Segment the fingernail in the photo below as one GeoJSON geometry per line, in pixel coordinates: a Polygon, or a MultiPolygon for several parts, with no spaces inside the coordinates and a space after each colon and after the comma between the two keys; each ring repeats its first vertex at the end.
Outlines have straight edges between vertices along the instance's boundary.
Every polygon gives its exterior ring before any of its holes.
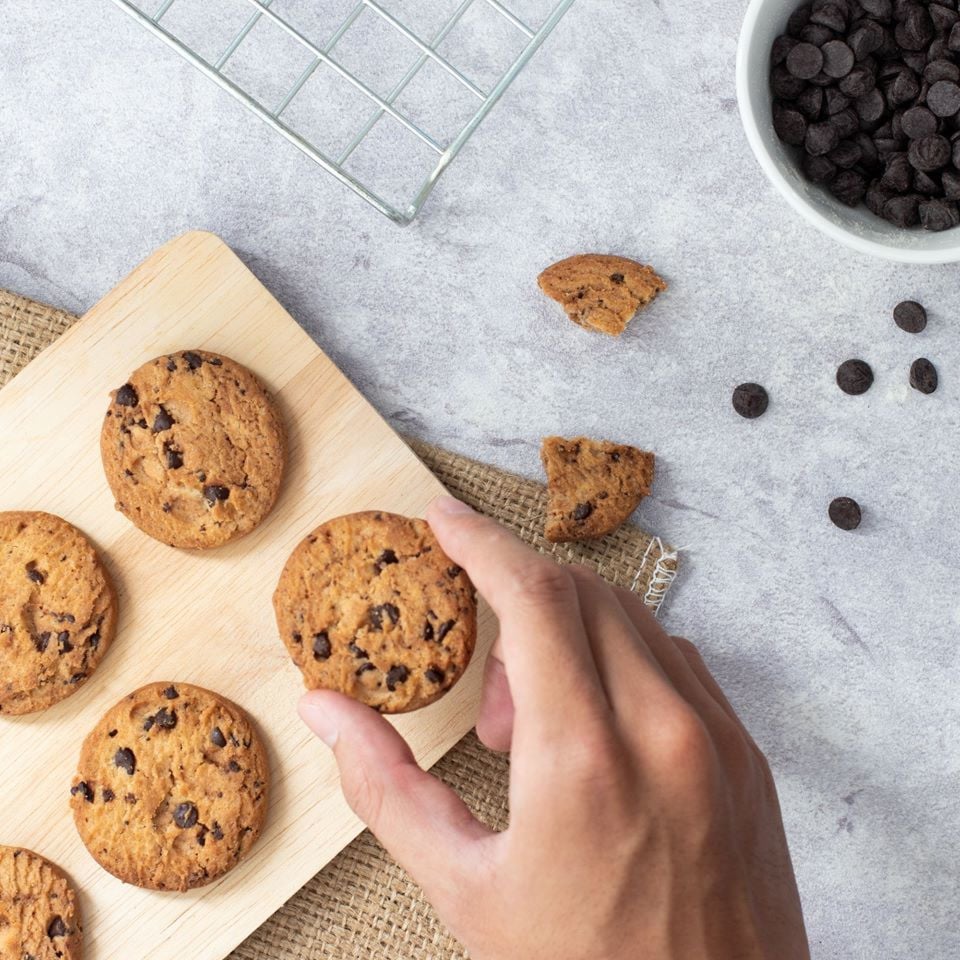
{"type": "Polygon", "coordinates": [[[299,715],[311,731],[331,749],[335,747],[339,737],[339,728],[334,715],[329,711],[309,693],[301,698],[298,707],[299,715]]]}
{"type": "Polygon", "coordinates": [[[448,515],[463,515],[475,513],[471,507],[461,501],[449,496],[440,496],[433,502],[432,506],[437,510],[448,515]]]}

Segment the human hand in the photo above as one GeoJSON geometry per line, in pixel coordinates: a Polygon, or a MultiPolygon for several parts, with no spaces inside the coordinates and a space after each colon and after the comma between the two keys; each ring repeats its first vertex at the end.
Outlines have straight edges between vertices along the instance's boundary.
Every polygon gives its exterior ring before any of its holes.
{"type": "Polygon", "coordinates": [[[431,506],[427,518],[445,552],[467,571],[500,620],[500,633],[487,664],[477,732],[489,748],[511,751],[510,825],[498,834],[478,822],[453,791],[418,766],[403,739],[383,717],[359,703],[332,691],[311,691],[301,700],[301,717],[335,752],[345,796],[357,814],[421,886],[441,917],[477,960],[810,960],[802,915],[774,783],[767,763],[692,644],[667,635],[636,594],[615,588],[583,568],[560,567],[522,544],[501,526],[446,497],[431,506]]]}

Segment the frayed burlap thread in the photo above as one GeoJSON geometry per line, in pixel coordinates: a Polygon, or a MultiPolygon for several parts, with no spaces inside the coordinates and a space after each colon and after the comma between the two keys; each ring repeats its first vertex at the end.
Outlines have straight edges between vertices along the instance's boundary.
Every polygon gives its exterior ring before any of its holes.
{"type": "MultiPolygon", "coordinates": [[[[365,831],[232,953],[229,960],[463,960],[467,955],[441,924],[418,888],[369,833],[365,831]]],[[[542,535],[547,497],[543,485],[419,441],[407,439],[410,446],[452,494],[510,527],[528,544],[564,563],[577,562],[592,567],[609,581],[639,593],[654,610],[659,608],[677,572],[677,553],[659,539],[629,524],[601,541],[584,544],[550,544],[542,535]]],[[[481,820],[500,830],[507,825],[508,758],[485,749],[471,732],[437,763],[433,771],[457,790],[481,820]]],[[[71,314],[0,290],[0,387],[77,320],[71,314]]]]}

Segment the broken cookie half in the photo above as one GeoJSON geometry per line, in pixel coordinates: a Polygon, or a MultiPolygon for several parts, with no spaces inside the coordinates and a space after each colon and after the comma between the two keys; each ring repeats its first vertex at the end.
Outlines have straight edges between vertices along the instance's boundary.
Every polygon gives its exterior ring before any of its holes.
{"type": "Polygon", "coordinates": [[[600,538],[612,532],[628,518],[651,489],[654,473],[654,454],[629,446],[582,437],[567,439],[554,436],[542,440],[541,457],[547,476],[548,504],[545,536],[551,542],[573,541],[600,538]]]}
{"type": "Polygon", "coordinates": [[[645,307],[661,292],[667,289],[667,285],[650,267],[624,257],[595,254],[581,254],[561,261],[549,267],[538,276],[538,283],[544,293],[561,304],[571,320],[581,326],[613,336],[620,335],[637,312],[645,307]]]}

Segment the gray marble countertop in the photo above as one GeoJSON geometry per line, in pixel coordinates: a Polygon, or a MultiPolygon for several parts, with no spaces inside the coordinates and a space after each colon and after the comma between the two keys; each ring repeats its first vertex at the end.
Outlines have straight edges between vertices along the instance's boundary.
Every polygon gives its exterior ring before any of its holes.
{"type": "Polygon", "coordinates": [[[395,427],[524,474],[539,476],[539,438],[553,432],[596,434],[654,449],[659,457],[655,494],[640,507],[639,522],[682,548],[683,570],[661,615],[670,629],[696,640],[771,759],[778,780],[816,959],[946,960],[960,955],[960,719],[958,652],[960,353],[956,267],[904,267],[864,258],[831,243],[791,212],[762,177],[742,135],[734,95],[734,56],[743,2],[658,1],[580,0],[450,170],[412,228],[398,229],[314,166],[105,0],[5,0],[0,31],[0,285],[79,312],[91,305],[151,250],[178,232],[201,227],[223,236],[395,427]],[[672,287],[619,341],[585,334],[540,296],[534,278],[547,263],[581,250],[620,252],[654,263],[672,287]],[[877,374],[874,389],[858,399],[840,394],[833,382],[836,365],[852,355],[868,359],[877,374]],[[759,421],[741,421],[729,407],[732,386],[753,378],[768,385],[772,406],[759,421]],[[893,327],[890,308],[904,297],[925,302],[931,318],[926,333],[912,337],[893,327]],[[861,529],[844,534],[827,522],[826,505],[839,493],[856,497],[865,510],[861,529]],[[921,354],[935,360],[942,378],[938,393],[924,397],[907,387],[908,365],[921,354]]]}

